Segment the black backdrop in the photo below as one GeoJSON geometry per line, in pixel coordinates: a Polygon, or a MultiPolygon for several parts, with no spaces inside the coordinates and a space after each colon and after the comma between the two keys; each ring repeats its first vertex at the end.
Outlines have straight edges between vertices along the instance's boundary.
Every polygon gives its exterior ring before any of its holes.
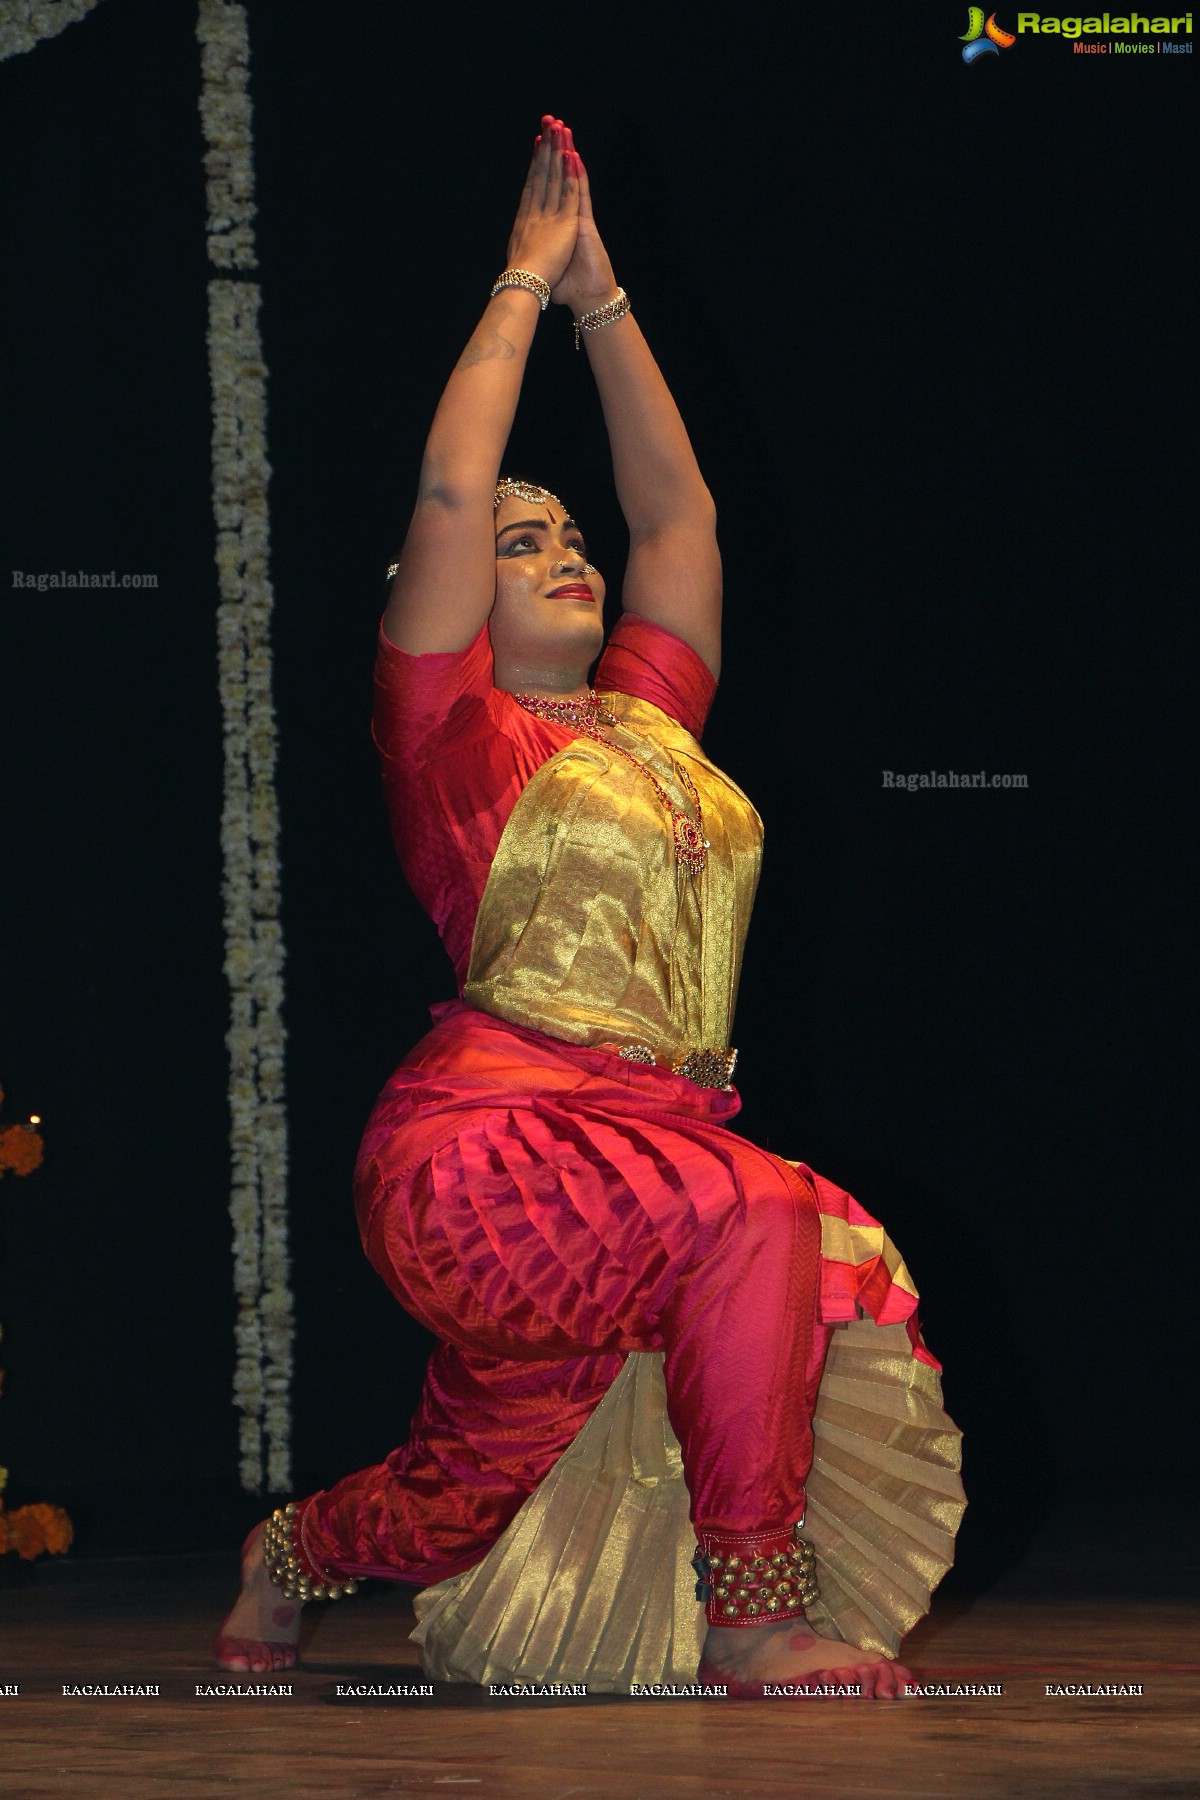
{"type": "MultiPolygon", "coordinates": [[[[746,1133],[850,1186],[904,1248],[967,1447],[968,1512],[959,1581],[995,1572],[1055,1498],[1147,1495],[1184,1479],[1177,1375],[1187,1349],[1183,990],[1184,580],[1183,372],[1192,335],[1180,249],[1184,121],[1194,93],[1189,57],[1088,58],[1044,37],[965,67],[962,7],[828,9],[825,15],[662,5],[545,12],[253,0],[250,19],[271,486],[297,1347],[295,1443],[299,1492],[380,1457],[404,1436],[425,1344],[360,1259],[348,1196],[357,1137],[379,1086],[451,985],[449,966],[394,867],[367,728],[373,636],[436,394],[497,273],[537,116],[553,108],[574,123],[618,274],[679,398],[719,507],[727,572],[728,663],[707,743],[765,815],[768,852],[737,1022],[746,1133]],[[883,788],[883,770],[1026,773],[1028,790],[907,793],[883,788]]],[[[9,1375],[0,1428],[11,1499],[66,1499],[78,1517],[80,1553],[221,1544],[261,1509],[236,1489],[220,870],[221,734],[216,680],[199,61],[189,0],[104,0],[81,24],[0,67],[0,160],[6,261],[4,571],[155,571],[157,591],[4,595],[3,1043],[7,1116],[46,1115],[45,1169],[0,1191],[0,1309],[9,1375]]],[[[611,578],[624,554],[596,402],[563,313],[540,327],[509,463],[567,496],[611,578]]]]}

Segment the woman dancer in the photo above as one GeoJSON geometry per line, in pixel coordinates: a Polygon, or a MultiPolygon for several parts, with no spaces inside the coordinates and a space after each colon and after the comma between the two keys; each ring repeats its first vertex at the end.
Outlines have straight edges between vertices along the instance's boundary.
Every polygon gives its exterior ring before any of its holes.
{"type": "Polygon", "coordinates": [[[891,1247],[858,1261],[835,1245],[878,1230],[841,1190],[735,1136],[729,1033],[746,925],[757,879],[761,826],[746,797],[705,758],[698,742],[718,674],[721,582],[714,509],[676,407],[613,272],[593,219],[586,171],[562,120],[544,118],[510,240],[508,265],[445,389],[426,445],[416,506],[380,627],[373,726],[398,856],[455,962],[461,992],[386,1085],[365,1132],[354,1184],[366,1252],[397,1298],[439,1338],[407,1446],[260,1526],[243,1547],[242,1592],[214,1647],[225,1669],[262,1671],[295,1663],[302,1602],[371,1576],[433,1584],[479,1563],[587,1420],[632,1351],[663,1351],[669,1415],[681,1445],[708,1623],[702,1671],[745,1692],[764,1682],[852,1682],[880,1698],[902,1694],[908,1672],[882,1654],[818,1636],[804,1619],[815,1589],[812,1551],[800,1534],[813,1449],[811,1417],[833,1326],[859,1316],[908,1324],[916,1357],[915,1293],[891,1247]],[[601,656],[603,584],[572,516],[551,491],[498,476],[534,332],[549,300],[570,308],[599,388],[630,545],[620,620],[601,656]],[[822,1219],[843,1232],[822,1255],[822,1219]]]}

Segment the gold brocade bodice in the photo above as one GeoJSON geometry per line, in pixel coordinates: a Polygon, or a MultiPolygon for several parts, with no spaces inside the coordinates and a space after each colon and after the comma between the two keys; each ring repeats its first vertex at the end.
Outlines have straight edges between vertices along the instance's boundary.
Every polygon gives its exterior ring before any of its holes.
{"type": "Polygon", "coordinates": [[[644,763],[683,813],[695,814],[677,770],[684,768],[701,798],[704,836],[710,844],[703,872],[692,876],[676,861],[672,820],[649,780],[602,742],[579,736],[542,765],[523,789],[502,834],[476,919],[464,999],[491,1014],[578,1044],[646,1045],[665,1061],[693,1048],[727,1048],[746,934],[760,869],[762,825],[747,797],[708,760],[692,735],[650,702],[619,693],[604,693],[601,702],[618,720],[605,734],[644,763]]]}

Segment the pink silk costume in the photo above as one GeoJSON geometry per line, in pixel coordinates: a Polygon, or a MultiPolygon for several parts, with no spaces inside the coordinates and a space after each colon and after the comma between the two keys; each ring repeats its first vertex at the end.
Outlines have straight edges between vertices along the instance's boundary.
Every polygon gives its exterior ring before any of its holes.
{"type": "Polygon", "coordinates": [[[301,1505],[300,1538],[306,1557],[327,1581],[368,1575],[430,1585],[472,1567],[486,1554],[586,1421],[632,1351],[660,1351],[696,1529],[732,1533],[785,1528],[803,1515],[813,1443],[810,1421],[832,1328],[860,1316],[906,1325],[916,1358],[938,1368],[918,1337],[913,1284],[879,1227],[849,1195],[807,1169],[761,1150],[727,1128],[740,1105],[734,1090],[698,1087],[668,1066],[686,1048],[725,1049],[756,876],[762,828],[748,800],[704,758],[698,741],[716,684],[698,655],[668,632],[629,613],[618,622],[596,672],[596,688],[618,721],[607,733],[652,768],[681,810],[692,811],[677,768],[685,765],[702,797],[709,866],[696,878],[676,866],[670,819],[650,783],[624,760],[561,726],[536,719],[495,686],[486,629],[462,653],[409,656],[378,632],[373,725],[394,839],[405,875],[447,944],[462,998],[433,1008],[434,1027],[394,1071],[367,1124],[355,1172],[355,1204],[366,1255],[401,1303],[439,1338],[407,1444],[301,1505]],[[619,1047],[648,1045],[660,1066],[622,1059],[619,1047]]]}

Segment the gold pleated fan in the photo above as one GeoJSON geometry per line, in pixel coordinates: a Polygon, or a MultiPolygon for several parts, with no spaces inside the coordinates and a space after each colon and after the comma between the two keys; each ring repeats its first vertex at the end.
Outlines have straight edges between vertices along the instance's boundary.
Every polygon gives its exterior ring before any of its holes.
{"type": "MultiPolygon", "coordinates": [[[[635,1683],[688,1682],[695,1678],[705,1628],[690,1561],[695,1545],[679,1447],[667,1418],[661,1354],[632,1354],[596,1411],[484,1560],[466,1573],[425,1589],[415,1600],[423,1667],[434,1680],[472,1682],[586,1682],[590,1691],[624,1693],[635,1683]]],[[[932,1592],[949,1567],[965,1501],[960,1479],[960,1435],[943,1409],[938,1371],[915,1359],[903,1325],[880,1327],[867,1319],[835,1329],[814,1414],[815,1460],[809,1479],[806,1535],[815,1546],[821,1598],[806,1614],[817,1632],[894,1656],[903,1636],[929,1608],[932,1592]]]]}

